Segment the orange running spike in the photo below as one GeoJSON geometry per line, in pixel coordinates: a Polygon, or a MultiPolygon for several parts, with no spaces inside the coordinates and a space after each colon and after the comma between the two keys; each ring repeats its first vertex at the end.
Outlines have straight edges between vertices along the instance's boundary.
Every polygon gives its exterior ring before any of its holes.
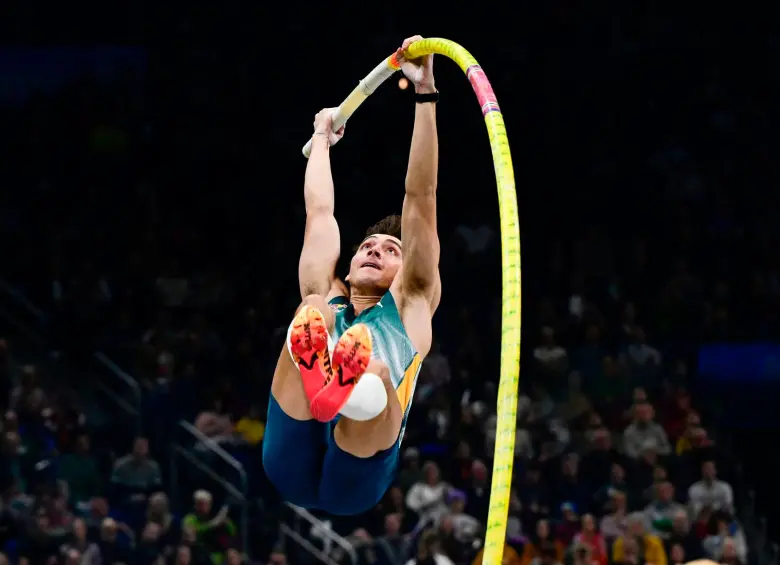
{"type": "Polygon", "coordinates": [[[365,371],[371,359],[372,343],[370,331],[365,324],[357,324],[346,330],[339,340],[332,354],[332,377],[316,395],[311,402],[311,412],[314,418],[322,422],[328,422],[334,419],[347,401],[352,391],[365,371]]]}
{"type": "Polygon", "coordinates": [[[328,334],[326,322],[321,312],[316,308],[310,305],[304,305],[294,318],[292,330],[290,336],[290,348],[300,372],[305,393],[310,404],[326,383],[331,379],[331,363],[328,348],[328,334]]]}

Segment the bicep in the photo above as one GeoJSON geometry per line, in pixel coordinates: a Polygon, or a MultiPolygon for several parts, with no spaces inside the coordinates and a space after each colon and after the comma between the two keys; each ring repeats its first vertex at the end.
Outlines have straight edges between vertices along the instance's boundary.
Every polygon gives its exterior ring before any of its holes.
{"type": "Polygon", "coordinates": [[[307,216],[303,247],[299,263],[299,284],[302,297],[313,294],[318,294],[324,296],[328,294],[335,278],[335,270],[340,252],[340,237],[338,225],[334,216],[330,213],[316,213],[307,216]]]}
{"type": "Polygon", "coordinates": [[[405,196],[402,215],[403,269],[403,288],[405,292],[425,295],[433,305],[435,299],[440,292],[439,269],[440,245],[437,232],[436,221],[436,196],[435,191],[422,194],[405,196]]]}

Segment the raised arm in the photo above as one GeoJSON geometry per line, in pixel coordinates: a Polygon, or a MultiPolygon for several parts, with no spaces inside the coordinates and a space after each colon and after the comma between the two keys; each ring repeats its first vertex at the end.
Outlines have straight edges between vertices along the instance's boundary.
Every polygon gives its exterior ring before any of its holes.
{"type": "MultiPolygon", "coordinates": [[[[402,292],[407,297],[420,296],[425,298],[433,311],[438,305],[440,294],[439,264],[440,248],[436,224],[436,200],[438,157],[438,144],[436,122],[436,104],[430,101],[423,102],[417,101],[415,112],[415,119],[406,180],[406,191],[402,212],[402,233],[403,253],[402,292]]],[[[413,83],[418,95],[435,94],[436,90],[433,75],[433,54],[419,60],[402,62],[402,70],[413,83]]],[[[423,38],[416,36],[403,41],[402,51],[406,49],[409,44],[423,38]]]]}
{"type": "Polygon", "coordinates": [[[332,132],[332,109],[325,109],[318,113],[314,121],[315,132],[313,138],[312,149],[305,173],[304,195],[306,212],[306,223],[303,247],[299,263],[299,284],[302,297],[314,294],[327,296],[334,285],[336,264],[340,253],[340,235],[338,225],[334,216],[334,186],[331,172],[329,151],[331,146],[339,140],[343,134],[343,129],[337,133],[332,132]]]}

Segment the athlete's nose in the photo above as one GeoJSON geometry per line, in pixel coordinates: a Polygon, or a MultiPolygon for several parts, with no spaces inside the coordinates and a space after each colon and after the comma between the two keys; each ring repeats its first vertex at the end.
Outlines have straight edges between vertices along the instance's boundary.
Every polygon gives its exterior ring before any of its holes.
{"type": "Polygon", "coordinates": [[[367,254],[371,257],[372,253],[378,258],[381,258],[381,255],[378,249],[376,248],[372,248],[368,250],[367,254]]]}

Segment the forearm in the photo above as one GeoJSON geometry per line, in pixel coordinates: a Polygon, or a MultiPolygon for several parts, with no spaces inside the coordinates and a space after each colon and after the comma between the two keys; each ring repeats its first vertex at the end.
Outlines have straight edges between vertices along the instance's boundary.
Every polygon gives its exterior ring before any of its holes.
{"type": "Polygon", "coordinates": [[[312,148],[305,173],[304,196],[307,215],[319,213],[325,213],[334,214],[334,186],[331,169],[329,153],[329,144],[327,136],[317,134],[312,137],[312,148]]]}
{"type": "MultiPolygon", "coordinates": [[[[438,158],[438,143],[436,121],[436,103],[427,102],[415,104],[415,119],[406,182],[406,193],[413,196],[422,195],[427,195],[435,193],[437,182],[438,158]]],[[[418,93],[426,93],[435,92],[435,87],[420,89],[418,93]]]]}
{"type": "Polygon", "coordinates": [[[303,247],[299,264],[299,283],[302,297],[313,294],[327,295],[335,275],[335,268],[340,252],[340,238],[338,226],[334,216],[334,185],[331,172],[329,154],[329,145],[327,137],[322,135],[315,135],[313,139],[312,150],[306,170],[304,192],[306,211],[306,224],[303,247]]]}

